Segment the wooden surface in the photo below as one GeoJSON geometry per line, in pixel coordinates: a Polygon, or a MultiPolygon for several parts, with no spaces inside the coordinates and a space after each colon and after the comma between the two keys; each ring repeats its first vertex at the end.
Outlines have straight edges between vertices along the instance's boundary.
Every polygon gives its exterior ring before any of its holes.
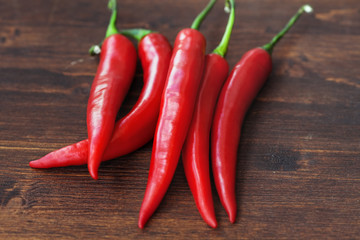
{"type": "MultiPolygon", "coordinates": [[[[138,214],[146,184],[152,144],[148,144],[134,153],[102,164],[98,182],[91,179],[85,166],[41,170],[31,169],[27,162],[41,157],[51,151],[86,138],[86,106],[90,88],[97,66],[97,59],[87,55],[88,47],[102,40],[110,14],[106,8],[107,0],[0,0],[0,239],[359,239],[360,233],[360,35],[360,5],[358,0],[309,0],[316,12],[311,15],[304,15],[275,49],[273,55],[273,72],[249,111],[244,124],[238,155],[237,184],[238,217],[235,224],[231,224],[214,190],[214,197],[218,228],[213,230],[205,224],[197,210],[180,163],[166,197],[143,231],[137,227],[138,214]]],[[[237,0],[237,16],[227,58],[232,68],[245,51],[268,42],[275,33],[280,30],[303,1],[253,1],[237,0]]],[[[190,25],[194,17],[208,1],[169,1],[124,0],[119,2],[119,28],[146,27],[161,32],[173,42],[178,31],[190,25]]],[[[222,1],[219,1],[201,28],[208,41],[207,52],[211,51],[220,40],[227,20],[222,1]]],[[[120,115],[126,113],[136,100],[142,86],[142,75],[140,67],[120,115]]]]}

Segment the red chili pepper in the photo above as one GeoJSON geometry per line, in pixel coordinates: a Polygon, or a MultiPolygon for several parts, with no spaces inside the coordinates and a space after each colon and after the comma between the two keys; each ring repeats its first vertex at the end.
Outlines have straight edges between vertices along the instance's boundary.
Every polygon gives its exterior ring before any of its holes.
{"type": "Polygon", "coordinates": [[[234,223],[236,218],[236,204],[235,189],[236,171],[237,153],[242,123],[246,113],[252,102],[262,87],[271,72],[272,65],[271,56],[272,50],[275,45],[291,27],[304,11],[311,11],[310,5],[303,5],[280,33],[274,37],[270,43],[265,45],[261,48],[252,49],[243,55],[240,61],[236,64],[225,83],[219,97],[214,117],[211,135],[211,144],[212,166],[215,184],[222,204],[229,215],[230,222],[234,223]]]}
{"type": "Polygon", "coordinates": [[[182,152],[182,160],[186,177],[198,209],[202,217],[209,226],[216,228],[217,224],[214,210],[209,171],[209,157],[210,131],[213,117],[218,96],[228,74],[229,66],[224,57],[226,53],[235,17],[235,9],[234,0],[225,3],[230,3],[230,7],[231,11],[225,33],[218,47],[210,54],[206,55],[205,60],[205,65],[204,74],[196,104],[195,110],[182,152]]]}
{"type": "Polygon", "coordinates": [[[104,152],[111,138],[115,123],[117,113],[130,87],[135,72],[137,59],[136,50],[131,41],[119,33],[115,26],[117,14],[116,5],[116,0],[110,0],[109,5],[112,9],[112,14],[105,40],[102,45],[100,56],[100,61],[95,78],[93,82],[87,108],[87,123],[89,144],[88,163],[88,167],[90,174],[95,180],[99,177],[97,171],[103,157],[104,152]]]}
{"type": "Polygon", "coordinates": [[[139,216],[138,226],[142,229],[160,203],[166,192],[170,184],[177,166],[181,151],[192,117],[198,92],[203,72],[205,53],[206,41],[203,35],[197,30],[201,22],[210,10],[216,1],[211,0],[207,6],[195,20],[191,27],[183,30],[179,32],[176,38],[167,78],[161,103],[159,118],[154,138],[152,154],[147,185],[139,216]]]}
{"type": "MultiPolygon", "coordinates": [[[[160,109],[160,102],[166,78],[171,55],[171,46],[166,37],[158,33],[150,33],[145,30],[137,30],[139,34],[137,38],[139,41],[138,48],[139,56],[143,69],[144,85],[139,97],[132,110],[115,124],[113,135],[105,151],[102,161],[109,160],[129,153],[143,146],[153,138],[160,109]]],[[[76,143],[52,152],[37,160],[30,162],[30,166],[34,168],[44,168],[61,167],[86,164],[88,157],[88,139],[76,143]]],[[[135,34],[129,31],[121,31],[125,35],[135,34]]]]}

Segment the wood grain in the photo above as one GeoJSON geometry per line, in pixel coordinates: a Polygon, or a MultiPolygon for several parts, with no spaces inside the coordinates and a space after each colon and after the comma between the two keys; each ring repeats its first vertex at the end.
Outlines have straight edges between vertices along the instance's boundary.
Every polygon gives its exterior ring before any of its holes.
{"type": "MultiPolygon", "coordinates": [[[[217,229],[208,228],[197,211],[180,163],[166,197],[143,231],[137,228],[137,218],[145,188],[152,146],[151,142],[135,152],[102,164],[97,182],[91,179],[85,166],[40,170],[30,168],[27,162],[41,157],[51,151],[86,138],[86,106],[91,84],[96,71],[97,59],[87,55],[88,47],[102,40],[108,20],[107,0],[96,1],[44,0],[0,0],[0,223],[0,239],[240,239],[359,239],[360,231],[360,67],[360,6],[357,0],[336,1],[332,0],[308,1],[315,9],[314,14],[302,16],[298,23],[278,45],[273,52],[274,69],[266,84],[254,102],[245,120],[238,154],[237,183],[238,218],[236,224],[230,224],[214,190],[215,209],[219,225],[217,229]]],[[[253,1],[237,0],[236,21],[227,56],[230,67],[234,66],[244,52],[251,48],[265,44],[280,29],[303,2],[299,1],[253,1]]],[[[119,1],[119,28],[144,27],[161,32],[173,42],[178,31],[188,26],[207,1],[136,1],[119,1]]],[[[219,0],[201,28],[208,41],[207,52],[211,51],[219,42],[228,19],[219,0]]],[[[142,73],[139,66],[133,85],[118,116],[127,113],[136,100],[142,86],[142,73]]]]}

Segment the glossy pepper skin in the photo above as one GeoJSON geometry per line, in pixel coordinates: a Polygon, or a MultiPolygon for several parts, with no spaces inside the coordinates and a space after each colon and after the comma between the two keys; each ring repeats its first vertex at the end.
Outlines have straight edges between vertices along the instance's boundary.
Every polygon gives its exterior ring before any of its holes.
{"type": "Polygon", "coordinates": [[[277,43],[289,30],[304,12],[311,13],[313,8],[308,4],[302,6],[279,33],[268,43],[261,47],[252,49],[245,53],[238,63],[236,64],[225,83],[221,91],[216,108],[211,134],[211,143],[212,169],[216,188],[222,204],[229,215],[230,222],[234,223],[236,219],[236,196],[235,191],[236,173],[237,151],[240,138],[241,128],[245,116],[248,109],[270,74],[272,69],[272,64],[271,55],[274,47],[277,43]]]}
{"type": "Polygon", "coordinates": [[[102,45],[102,49],[100,55],[100,61],[96,75],[91,88],[87,109],[87,123],[89,144],[88,163],[89,172],[94,179],[98,178],[97,170],[101,162],[105,150],[111,138],[115,124],[116,117],[119,109],[129,89],[133,79],[136,67],[136,63],[137,57],[136,50],[131,41],[121,34],[113,34],[105,39],[102,45]]]}
{"type": "Polygon", "coordinates": [[[192,120],[182,152],[182,160],[186,177],[197,207],[201,216],[210,227],[216,228],[217,224],[214,209],[210,179],[209,159],[210,132],[217,99],[221,89],[228,75],[229,67],[225,57],[227,51],[232,30],[235,20],[235,4],[234,0],[228,0],[225,4],[225,8],[229,13],[228,22],[224,33],[219,45],[215,48],[211,54],[207,54],[205,58],[205,66],[203,78],[200,88],[192,120]]]}
{"type": "Polygon", "coordinates": [[[261,48],[256,48],[247,52],[235,66],[226,81],[220,94],[214,117],[211,135],[211,144],[212,168],[215,185],[221,202],[229,216],[230,222],[234,223],[236,218],[236,198],[235,194],[236,172],[237,153],[242,123],[248,109],[269,75],[272,67],[271,58],[268,52],[261,48]]]}
{"type": "Polygon", "coordinates": [[[208,225],[214,228],[217,228],[217,223],[214,210],[209,171],[209,153],[210,131],[214,112],[218,96],[222,86],[227,76],[229,69],[227,61],[220,55],[212,53],[205,56],[205,67],[204,74],[197,101],[192,121],[182,151],[182,160],[187,180],[197,206],[202,217],[208,225]]]}
{"type": "MultiPolygon", "coordinates": [[[[111,139],[105,151],[102,161],[109,160],[132,152],[149,142],[153,138],[159,113],[161,97],[165,83],[171,56],[171,46],[166,37],[158,33],[150,33],[141,39],[138,45],[138,51],[143,70],[144,85],[137,101],[130,112],[121,119],[116,122],[111,139]]],[[[52,152],[37,160],[30,162],[30,166],[34,168],[46,168],[61,167],[86,164],[88,157],[88,139],[76,143],[52,152]]]]}
{"type": "Polygon", "coordinates": [[[138,226],[142,228],[161,202],[170,184],[177,166],[183,144],[191,121],[200,84],[203,72],[205,53],[206,41],[203,35],[197,30],[188,28],[180,31],[175,40],[173,52],[169,67],[169,70],[161,102],[160,113],[154,138],[151,160],[147,185],[144,198],[140,210],[138,226]]]}

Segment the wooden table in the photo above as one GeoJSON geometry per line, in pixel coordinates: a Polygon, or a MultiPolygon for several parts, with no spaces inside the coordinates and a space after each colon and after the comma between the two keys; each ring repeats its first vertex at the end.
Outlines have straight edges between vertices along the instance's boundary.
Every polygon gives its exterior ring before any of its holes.
{"type": "MultiPolygon", "coordinates": [[[[138,214],[146,185],[152,146],[151,142],[135,152],[102,164],[98,182],[91,179],[85,166],[39,170],[30,168],[27,163],[59,148],[86,138],[86,109],[90,88],[98,63],[97,58],[87,55],[88,48],[103,39],[110,14],[106,8],[107,0],[30,0],[0,0],[0,239],[359,239],[360,233],[360,24],[360,5],[358,0],[309,0],[316,12],[311,15],[304,15],[275,49],[273,55],[273,72],[249,111],[244,124],[239,148],[237,172],[237,187],[238,217],[235,224],[231,224],[213,188],[216,215],[219,225],[217,229],[209,228],[199,215],[185,177],[181,160],[167,194],[144,230],[137,228],[138,214]]],[[[303,2],[299,1],[253,1],[237,0],[237,16],[227,58],[232,68],[245,51],[268,42],[283,26],[303,2]]],[[[119,1],[118,28],[145,27],[161,32],[173,42],[178,31],[188,26],[207,1],[165,1],[119,1]]],[[[228,19],[219,0],[201,28],[208,41],[207,53],[218,44],[228,19]]],[[[135,102],[142,87],[142,73],[139,67],[128,96],[119,114],[127,113],[135,102]]]]}

